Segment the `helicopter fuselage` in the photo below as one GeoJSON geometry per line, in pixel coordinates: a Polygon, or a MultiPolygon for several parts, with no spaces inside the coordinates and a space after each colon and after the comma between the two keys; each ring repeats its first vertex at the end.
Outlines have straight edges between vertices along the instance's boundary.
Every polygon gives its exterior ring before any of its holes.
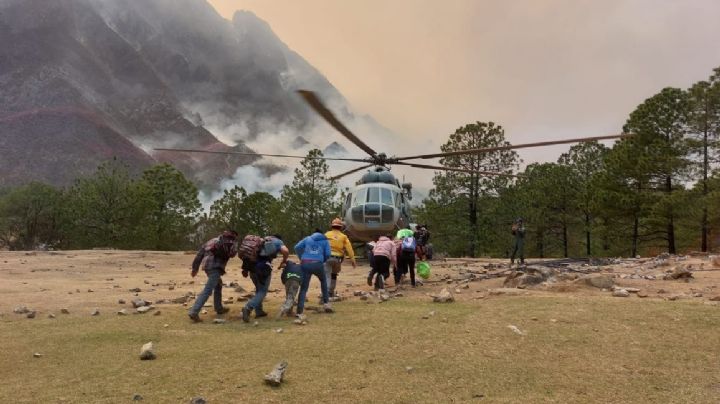
{"type": "Polygon", "coordinates": [[[344,202],[342,214],[346,225],[345,231],[352,241],[370,241],[375,240],[380,236],[394,234],[398,229],[407,227],[410,223],[409,187],[402,187],[391,173],[386,169],[378,167],[365,174],[355,187],[351,188],[344,202]]]}

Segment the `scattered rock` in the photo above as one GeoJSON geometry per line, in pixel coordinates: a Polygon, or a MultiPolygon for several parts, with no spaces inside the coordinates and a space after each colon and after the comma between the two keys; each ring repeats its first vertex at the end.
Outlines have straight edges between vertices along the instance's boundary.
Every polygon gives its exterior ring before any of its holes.
{"type": "Polygon", "coordinates": [[[123,299],[119,299],[118,302],[118,304],[126,304],[126,301],[123,299]]]}
{"type": "Polygon", "coordinates": [[[666,274],[663,278],[665,280],[673,280],[682,279],[686,281],[690,281],[688,280],[694,277],[693,276],[689,269],[684,265],[677,265],[670,273],[666,274]]]}
{"type": "Polygon", "coordinates": [[[257,320],[253,322],[253,326],[256,327],[259,325],[259,320],[258,322],[257,320]]]}
{"type": "Polygon", "coordinates": [[[708,299],[711,301],[720,301],[720,295],[716,295],[718,296],[714,296],[708,299]]]}
{"type": "Polygon", "coordinates": [[[26,316],[28,319],[32,319],[36,317],[36,311],[31,311],[27,313],[26,316]]]}
{"type": "Polygon", "coordinates": [[[307,321],[306,320],[296,319],[293,322],[294,324],[299,325],[307,325],[307,321]]]}
{"type": "Polygon", "coordinates": [[[364,291],[356,290],[355,292],[354,290],[353,296],[360,297],[358,296],[362,296],[366,293],[364,291]]]}
{"type": "Polygon", "coordinates": [[[91,289],[88,289],[87,291],[88,293],[92,293],[95,291],[91,289]]]}
{"type": "Polygon", "coordinates": [[[68,314],[70,313],[68,309],[66,308],[61,308],[60,312],[63,314],[68,314]]]}
{"type": "Polygon", "coordinates": [[[26,314],[32,311],[32,310],[25,306],[19,306],[14,308],[13,312],[17,314],[26,314]]]}
{"type": "Polygon", "coordinates": [[[178,297],[171,300],[172,303],[179,304],[187,303],[191,298],[191,296],[189,295],[183,295],[185,296],[178,297]]]}
{"type": "Polygon", "coordinates": [[[158,311],[155,311],[153,315],[156,316],[157,316],[161,315],[161,311],[160,310],[156,310],[158,311]]]}
{"type": "Polygon", "coordinates": [[[53,313],[49,313],[48,316],[49,319],[55,319],[56,317],[53,313]]]}
{"type": "Polygon", "coordinates": [[[36,353],[33,354],[34,359],[35,358],[39,358],[43,356],[42,354],[36,352],[36,353]]]}
{"type": "Polygon", "coordinates": [[[272,386],[276,387],[281,385],[285,371],[287,370],[288,364],[287,360],[283,360],[274,367],[271,372],[265,375],[264,379],[266,383],[272,386]]]}
{"type": "Polygon", "coordinates": [[[284,329],[283,331],[283,328],[279,328],[274,331],[279,334],[279,333],[283,333],[284,329]]]}
{"type": "Polygon", "coordinates": [[[406,372],[409,373],[413,372],[414,368],[409,366],[406,366],[405,369],[406,372]]]}
{"type": "Polygon", "coordinates": [[[681,298],[681,295],[672,295],[668,297],[667,300],[673,301],[677,300],[681,298]]]}
{"type": "Polygon", "coordinates": [[[141,292],[141,289],[139,288],[131,288],[133,289],[129,289],[129,292],[137,293],[141,292]]]}
{"type": "Polygon", "coordinates": [[[227,320],[219,318],[215,318],[213,321],[214,324],[225,324],[227,320]]]}
{"type": "Polygon", "coordinates": [[[630,294],[627,290],[623,289],[616,289],[616,290],[612,292],[612,296],[617,297],[629,297],[630,295],[630,294]]]}
{"type": "Polygon", "coordinates": [[[515,333],[519,335],[524,335],[526,334],[517,327],[518,326],[512,325],[508,325],[507,327],[513,331],[515,333]]]}
{"type": "Polygon", "coordinates": [[[207,402],[204,398],[200,397],[196,397],[192,399],[191,398],[190,404],[207,404],[207,402]]]}
{"type": "Polygon", "coordinates": [[[127,315],[127,311],[124,309],[122,309],[118,311],[117,314],[118,315],[122,316],[127,315]]]}
{"type": "Polygon", "coordinates": [[[96,308],[91,312],[91,316],[99,316],[100,314],[100,312],[98,308],[96,308]]]}
{"type": "Polygon", "coordinates": [[[695,292],[694,294],[693,292],[693,297],[700,298],[698,297],[703,297],[703,293],[699,292],[695,292]]]}
{"type": "Polygon", "coordinates": [[[601,289],[610,289],[614,285],[614,281],[611,275],[605,274],[592,274],[579,279],[579,281],[582,281],[589,286],[601,289]]]}
{"type": "Polygon", "coordinates": [[[638,297],[641,298],[645,298],[649,296],[647,292],[641,291],[640,290],[637,294],[638,297]]]}
{"type": "Polygon", "coordinates": [[[141,349],[140,358],[142,360],[151,360],[156,359],[156,355],[154,351],[154,346],[153,342],[147,342],[149,343],[144,344],[141,349]]]}
{"type": "Polygon", "coordinates": [[[132,301],[132,305],[134,308],[138,308],[146,306],[150,303],[148,302],[143,299],[135,299],[133,300],[132,301]]]}
{"type": "Polygon", "coordinates": [[[452,294],[447,288],[443,288],[438,295],[433,296],[432,294],[431,297],[433,297],[433,302],[441,303],[445,303],[454,302],[454,297],[452,294]]]}
{"type": "Polygon", "coordinates": [[[141,401],[143,400],[143,396],[139,394],[135,394],[133,397],[133,401],[141,401]]]}
{"type": "Polygon", "coordinates": [[[139,307],[135,310],[139,313],[145,313],[153,309],[153,307],[151,306],[141,306],[143,307],[139,307]]]}

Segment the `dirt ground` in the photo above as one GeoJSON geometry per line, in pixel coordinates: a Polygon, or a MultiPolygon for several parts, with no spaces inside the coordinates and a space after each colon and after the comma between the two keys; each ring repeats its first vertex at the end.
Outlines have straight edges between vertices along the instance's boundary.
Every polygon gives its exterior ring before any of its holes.
{"type": "MultiPolygon", "coordinates": [[[[76,393],[90,388],[81,381],[69,391],[55,371],[37,366],[53,354],[53,333],[67,332],[70,346],[87,344],[86,336],[96,332],[103,338],[122,344],[121,334],[127,331],[116,314],[121,308],[134,315],[131,300],[139,298],[155,303],[153,311],[126,318],[135,327],[155,327],[152,334],[183,346],[182,337],[200,332],[212,336],[220,326],[235,330],[249,329],[238,318],[243,303],[236,300],[244,294],[236,291],[238,285],[248,292],[254,290],[250,280],[240,275],[239,260],[232,260],[224,277],[224,297],[235,301],[226,305],[231,311],[222,317],[229,322],[225,325],[212,325],[212,319],[217,317],[210,306],[202,316],[206,324],[192,324],[186,317],[187,306],[168,302],[189,293],[199,293],[206,278],[203,273],[191,279],[189,267],[195,253],[94,250],[90,251],[23,252],[0,252],[0,336],[6,343],[6,358],[23,364],[0,361],[0,396],[14,396],[17,402],[57,402],[131,402],[133,390],[101,389],[102,394],[94,398],[76,393]],[[37,388],[30,394],[16,383],[45,373],[58,382],[57,390],[37,388]],[[12,311],[21,305],[37,312],[33,320],[12,311]],[[82,335],[57,329],[63,321],[82,335]],[[100,313],[98,322],[90,314],[96,307],[100,313]],[[101,320],[105,334],[95,328],[101,320]],[[43,357],[33,358],[32,353],[40,351],[43,357]],[[61,309],[67,309],[70,314],[61,314],[61,309]]],[[[508,268],[506,261],[483,259],[450,259],[432,262],[432,275],[423,285],[413,289],[406,284],[388,288],[389,303],[381,305],[378,296],[358,296],[373,289],[366,284],[367,263],[361,261],[357,269],[345,264],[337,285],[343,300],[334,303],[336,314],[311,317],[310,324],[302,329],[334,333],[341,327],[348,329],[366,324],[387,329],[389,339],[401,338],[427,323],[415,323],[439,311],[448,313],[442,322],[458,320],[458,329],[437,328],[448,340],[493,323],[485,317],[483,325],[477,324],[474,316],[492,308],[498,317],[497,331],[504,341],[507,336],[506,318],[517,318],[519,313],[535,313],[517,322],[519,334],[539,321],[573,323],[572,316],[606,308],[614,313],[638,311],[622,321],[627,330],[645,316],[666,312],[673,304],[683,310],[674,314],[674,321],[693,318],[679,338],[702,339],[694,327],[716,328],[720,321],[720,269],[710,256],[622,259],[600,267],[573,262],[552,267],[565,276],[536,286],[510,288],[503,285],[508,268]],[[586,272],[605,274],[612,278],[617,288],[636,288],[626,298],[612,296],[612,290],[588,286],[582,279],[586,272]],[[694,276],[688,280],[663,280],[663,275],[678,266],[689,268],[694,276]],[[457,302],[446,305],[432,303],[432,297],[444,288],[453,293],[457,302]],[[395,313],[396,323],[371,317],[374,312],[395,313]],[[544,319],[551,305],[554,318],[544,319]]],[[[608,384],[600,384],[598,396],[588,398],[575,391],[569,393],[565,385],[526,390],[520,385],[500,390],[488,397],[493,387],[485,384],[482,394],[456,387],[457,396],[440,390],[412,389],[401,399],[394,395],[384,396],[388,402],[436,402],[443,397],[456,402],[482,400],[493,402],[623,402],[623,396],[605,395],[604,390],[618,384],[612,370],[607,376],[608,384]]],[[[667,402],[720,402],[720,364],[717,360],[720,348],[696,360],[709,377],[687,395],[667,402]]],[[[388,356],[399,355],[396,360],[409,362],[426,352],[432,359],[440,351],[447,357],[482,355],[477,360],[500,361],[503,354],[474,348],[469,341],[467,346],[414,348],[409,353],[389,352],[388,356]]],[[[276,270],[265,305],[272,317],[259,320],[259,328],[279,333],[300,329],[288,319],[274,319],[285,293],[276,270]]],[[[296,392],[294,396],[264,396],[259,401],[294,401],[310,393],[317,401],[356,402],[377,401],[377,395],[353,395],[364,388],[346,386],[337,389],[349,389],[343,399],[330,399],[325,389],[296,392]]],[[[613,340],[593,339],[593,332],[604,327],[614,330],[616,326],[604,311],[588,329],[590,339],[577,347],[579,356],[587,355],[588,344],[602,343],[613,344],[613,340]]],[[[461,377],[453,373],[453,365],[429,367],[427,376],[439,380],[461,377]]],[[[661,388],[643,395],[625,397],[632,401],[662,402],[670,396],[661,388]]],[[[134,352],[144,343],[145,333],[139,331],[126,337],[134,345],[122,347],[122,352],[134,352]]],[[[221,387],[204,393],[218,402],[239,399],[221,387]]],[[[119,357],[102,342],[97,352],[105,352],[108,363],[99,368],[105,369],[119,357]]],[[[558,372],[564,372],[576,365],[579,372],[589,365],[573,361],[559,365],[558,372]]],[[[679,323],[649,333],[649,338],[668,339],[666,333],[679,323]]],[[[309,295],[310,306],[317,302],[319,284],[314,279],[309,295]]],[[[148,402],[184,402],[190,398],[182,394],[148,402]]],[[[653,348],[637,354],[651,362],[662,361],[664,357],[653,358],[653,348]]],[[[309,344],[315,339],[311,331],[304,331],[298,338],[309,344]]],[[[345,347],[344,358],[355,357],[353,342],[345,347]]],[[[717,348],[720,339],[717,333],[704,342],[717,348]]],[[[499,362],[495,366],[516,366],[516,371],[523,372],[523,364],[499,362]]],[[[690,363],[681,363],[668,373],[682,372],[690,363]]],[[[548,341],[569,338],[561,333],[548,335],[548,341]]],[[[548,352],[532,352],[541,363],[548,352]]],[[[273,358],[259,366],[269,372],[273,358]]],[[[66,366],[76,367],[83,359],[76,358],[66,366]]],[[[348,369],[345,363],[334,371],[340,374],[348,369]]],[[[160,393],[149,388],[146,399],[160,393]]],[[[190,363],[186,372],[204,365],[190,363]]],[[[536,263],[553,260],[529,260],[531,268],[536,263]]],[[[543,368],[539,365],[537,378],[542,378],[543,368]]],[[[512,370],[499,378],[514,377],[512,370]]],[[[172,381],[183,389],[183,380],[172,381]]],[[[263,388],[261,383],[249,390],[263,388]]],[[[415,371],[409,367],[400,373],[415,371]]]]}

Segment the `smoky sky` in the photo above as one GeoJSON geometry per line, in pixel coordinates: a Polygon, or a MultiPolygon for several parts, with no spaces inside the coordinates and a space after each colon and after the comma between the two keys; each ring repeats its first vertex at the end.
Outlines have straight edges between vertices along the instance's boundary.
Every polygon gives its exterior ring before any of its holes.
{"type": "MultiPolygon", "coordinates": [[[[432,0],[300,0],[209,0],[226,19],[237,9],[249,10],[268,22],[281,39],[315,66],[342,92],[357,112],[369,114],[401,137],[437,147],[458,127],[474,121],[494,121],[504,126],[509,141],[519,143],[569,137],[606,135],[619,132],[628,115],[640,102],[667,86],[686,87],[709,76],[713,68],[720,66],[720,23],[720,0],[528,0],[524,1],[432,0]]],[[[522,151],[524,162],[555,160],[568,146],[522,151]]]]}

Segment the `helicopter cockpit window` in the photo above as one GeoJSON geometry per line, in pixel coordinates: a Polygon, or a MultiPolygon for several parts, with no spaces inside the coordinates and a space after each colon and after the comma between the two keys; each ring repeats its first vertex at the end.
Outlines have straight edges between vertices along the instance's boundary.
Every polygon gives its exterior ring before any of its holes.
{"type": "Polygon", "coordinates": [[[366,193],[366,189],[359,189],[355,194],[352,205],[355,206],[359,206],[364,204],[365,203],[366,193]]]}
{"type": "Polygon", "coordinates": [[[367,189],[367,200],[365,200],[369,203],[378,203],[379,201],[380,192],[380,188],[374,187],[372,187],[367,189]]]}
{"type": "Polygon", "coordinates": [[[382,188],[380,189],[381,193],[381,203],[383,204],[392,206],[393,202],[392,193],[390,189],[382,188]]]}

